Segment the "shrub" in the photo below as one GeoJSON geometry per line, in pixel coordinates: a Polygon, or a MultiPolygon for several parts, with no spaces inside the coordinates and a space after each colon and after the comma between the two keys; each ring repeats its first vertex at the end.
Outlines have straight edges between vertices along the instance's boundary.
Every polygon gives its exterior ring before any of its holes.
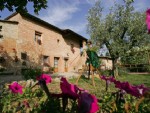
{"type": "Polygon", "coordinates": [[[35,77],[42,74],[42,70],[37,68],[35,69],[29,68],[27,69],[22,69],[22,74],[25,80],[31,79],[35,80],[37,78],[35,77]]]}

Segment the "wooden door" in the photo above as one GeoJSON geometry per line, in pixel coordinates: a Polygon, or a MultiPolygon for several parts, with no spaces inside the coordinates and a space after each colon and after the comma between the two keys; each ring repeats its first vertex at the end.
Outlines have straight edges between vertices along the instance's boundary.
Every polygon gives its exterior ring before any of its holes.
{"type": "Polygon", "coordinates": [[[68,72],[68,59],[64,59],[64,64],[65,70],[64,68],[65,72],[68,72]]]}

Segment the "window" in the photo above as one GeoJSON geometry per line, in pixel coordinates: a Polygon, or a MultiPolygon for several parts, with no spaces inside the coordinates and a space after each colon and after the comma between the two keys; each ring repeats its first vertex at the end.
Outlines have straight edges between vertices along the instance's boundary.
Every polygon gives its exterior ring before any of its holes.
{"type": "Polygon", "coordinates": [[[43,56],[43,63],[45,66],[49,66],[49,56],[43,56]]]}
{"type": "Polygon", "coordinates": [[[2,26],[0,26],[0,38],[3,38],[3,35],[1,34],[2,28],[2,26]]]}
{"type": "Polygon", "coordinates": [[[61,42],[59,41],[61,40],[57,39],[57,43],[61,42]]]}
{"type": "Polygon", "coordinates": [[[0,34],[0,38],[3,38],[3,35],[0,34]]]}
{"type": "Polygon", "coordinates": [[[84,55],[83,54],[83,44],[81,40],[80,42],[80,56],[84,55]]]}
{"type": "Polygon", "coordinates": [[[5,62],[5,58],[2,56],[0,56],[0,63],[4,63],[5,62]]]}
{"type": "Polygon", "coordinates": [[[25,53],[21,53],[21,59],[23,60],[27,60],[27,54],[25,53]]]}
{"type": "Polygon", "coordinates": [[[64,59],[64,66],[67,67],[68,67],[68,59],[64,59]]]}
{"type": "Polygon", "coordinates": [[[0,26],[0,31],[2,31],[2,26],[0,26]]]}
{"type": "Polygon", "coordinates": [[[42,33],[36,31],[35,34],[35,40],[40,46],[42,43],[42,36],[41,38],[42,34],[42,33]]]}

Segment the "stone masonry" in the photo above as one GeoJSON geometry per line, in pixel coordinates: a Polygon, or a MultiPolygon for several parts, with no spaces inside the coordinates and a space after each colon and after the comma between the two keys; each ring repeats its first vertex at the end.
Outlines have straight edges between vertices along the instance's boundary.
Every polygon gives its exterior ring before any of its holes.
{"type": "MultiPolygon", "coordinates": [[[[3,50],[7,53],[12,62],[11,65],[16,65],[20,67],[24,66],[28,67],[33,66],[41,66],[43,69],[47,67],[53,67],[57,70],[54,71],[61,72],[75,72],[79,69],[85,64],[86,56],[85,54],[81,56],[81,48],[85,48],[87,39],[81,36],[70,30],[63,30],[52,25],[40,19],[29,14],[29,16],[23,15],[18,13],[14,13],[14,14],[10,16],[4,20],[0,20],[0,26],[2,26],[0,33],[3,37],[0,38],[0,45],[3,50]]],[[[5,58],[6,63],[9,59],[5,57],[5,58]]],[[[1,52],[1,57],[3,57],[2,54],[1,52]]]]}

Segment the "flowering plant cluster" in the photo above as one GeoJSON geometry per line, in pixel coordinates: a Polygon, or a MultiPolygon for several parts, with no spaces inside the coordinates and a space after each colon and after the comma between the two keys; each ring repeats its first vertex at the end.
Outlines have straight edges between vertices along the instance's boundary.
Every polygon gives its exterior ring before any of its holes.
{"type": "Polygon", "coordinates": [[[41,75],[36,77],[36,79],[38,82],[33,86],[29,88],[27,88],[21,85],[17,82],[14,82],[8,85],[8,88],[10,92],[6,97],[7,98],[3,98],[2,100],[4,103],[3,111],[1,112],[5,112],[16,111],[14,112],[20,111],[22,112],[27,109],[31,112],[37,111],[35,112],[44,112],[48,113],[53,111],[53,113],[57,112],[59,107],[59,112],[67,112],[67,107],[69,103],[67,102],[71,101],[75,102],[72,105],[74,108],[73,112],[88,113],[94,113],[98,111],[99,109],[98,102],[96,96],[92,95],[87,91],[76,86],[77,85],[71,84],[63,77],[60,80],[60,85],[61,93],[58,94],[50,92],[47,86],[52,82],[52,79],[50,75],[46,74],[41,74],[41,75]],[[17,99],[18,101],[15,109],[12,107],[8,109],[8,107],[6,104],[10,103],[14,103],[17,101],[12,99],[17,99]],[[45,95],[38,89],[43,89],[46,94],[47,98],[46,100],[44,99],[45,102],[43,102],[43,97],[42,99],[41,95],[45,95]],[[60,101],[61,99],[62,101],[62,106],[61,108],[60,101]],[[35,87],[36,85],[36,90],[34,89],[33,91],[33,87],[35,87]],[[9,102],[7,101],[6,103],[6,101],[9,97],[9,102]],[[39,92],[41,93],[39,96],[39,92]],[[36,98],[37,100],[37,101],[35,100],[36,98]],[[32,102],[35,101],[37,102],[32,102]]]}
{"type": "Polygon", "coordinates": [[[106,89],[108,89],[109,84],[113,83],[112,84],[116,89],[120,89],[110,93],[106,90],[107,92],[104,96],[102,101],[101,103],[101,107],[102,111],[104,109],[108,111],[118,112],[121,113],[125,111],[126,113],[133,112],[148,112],[149,110],[149,108],[145,107],[150,105],[149,99],[150,100],[149,94],[150,90],[150,88],[147,87],[142,84],[143,85],[133,85],[128,82],[122,82],[118,80],[117,80],[113,77],[101,76],[100,78],[106,82],[106,89]],[[104,103],[106,104],[103,104],[104,103]]]}
{"type": "MultiPolygon", "coordinates": [[[[25,87],[28,86],[20,82],[14,82],[8,85],[4,92],[2,96],[2,99],[0,99],[0,107],[2,111],[0,111],[1,112],[3,113],[8,112],[37,112],[42,113],[40,112],[49,113],[64,113],[62,112],[69,113],[77,113],[75,112],[84,113],[95,113],[102,112],[100,113],[107,112],[117,112],[115,113],[121,112],[121,113],[125,111],[128,112],[136,112],[136,108],[138,112],[147,112],[149,103],[148,105],[149,97],[148,99],[145,92],[149,92],[149,88],[143,85],[138,85],[136,86],[131,84],[127,82],[123,82],[119,81],[112,77],[101,76],[101,79],[105,81],[105,82],[112,85],[109,88],[115,87],[116,88],[110,91],[112,92],[101,90],[102,92],[98,93],[94,93],[97,95],[90,94],[89,91],[82,89],[75,85],[68,82],[66,78],[62,77],[60,80],[60,89],[59,93],[55,93],[58,91],[53,92],[54,87],[53,86],[54,83],[50,75],[46,74],[40,74],[42,75],[36,77],[36,82],[31,86],[29,87],[25,87]],[[96,98],[99,97],[99,99],[96,98]]],[[[103,84],[103,81],[101,81],[101,84],[103,84]]],[[[101,89],[104,87],[100,87],[101,89]]]]}
{"type": "Polygon", "coordinates": [[[150,89],[142,84],[142,85],[135,86],[131,84],[128,83],[130,82],[122,82],[117,80],[113,77],[111,77],[101,76],[101,79],[106,81],[107,83],[111,83],[110,82],[115,84],[115,87],[121,90],[126,92],[127,93],[133,95],[131,96],[139,97],[143,96],[146,92],[150,90],[150,89]]]}

